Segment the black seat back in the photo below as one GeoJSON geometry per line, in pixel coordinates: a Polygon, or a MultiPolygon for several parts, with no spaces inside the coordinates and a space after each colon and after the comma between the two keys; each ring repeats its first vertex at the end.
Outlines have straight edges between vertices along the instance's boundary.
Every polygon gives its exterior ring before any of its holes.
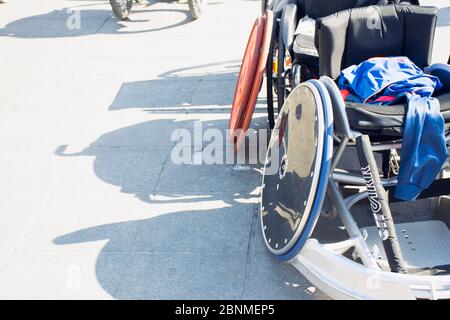
{"type": "Polygon", "coordinates": [[[298,0],[298,5],[300,9],[300,17],[307,15],[312,19],[316,19],[328,16],[339,11],[345,10],[353,8],[365,7],[373,5],[386,5],[393,4],[406,3],[415,5],[419,5],[419,0],[298,0]]]}
{"type": "Polygon", "coordinates": [[[315,41],[319,54],[319,73],[337,79],[341,70],[351,65],[356,64],[373,57],[394,56],[408,56],[418,67],[423,68],[431,63],[432,50],[437,17],[437,9],[433,7],[425,7],[406,5],[390,5],[386,6],[374,6],[345,10],[317,20],[315,41]]]}
{"type": "Polygon", "coordinates": [[[299,4],[301,16],[309,15],[308,16],[313,19],[316,19],[328,16],[339,11],[346,10],[352,8],[362,7],[367,6],[378,4],[379,0],[299,0],[299,4]]]}

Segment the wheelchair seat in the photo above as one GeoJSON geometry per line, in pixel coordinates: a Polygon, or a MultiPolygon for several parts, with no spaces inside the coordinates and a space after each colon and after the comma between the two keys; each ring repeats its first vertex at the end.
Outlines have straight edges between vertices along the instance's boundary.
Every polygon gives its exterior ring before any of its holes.
{"type": "MultiPolygon", "coordinates": [[[[424,7],[400,5],[390,6],[372,6],[342,11],[317,20],[315,41],[319,54],[319,74],[336,79],[342,70],[349,66],[358,64],[372,57],[395,56],[406,56],[420,68],[424,69],[430,65],[437,15],[437,9],[433,7],[424,7]]],[[[404,117],[406,113],[406,101],[393,105],[380,105],[346,102],[346,111],[350,124],[353,129],[379,138],[383,136],[387,138],[401,137],[404,117]]],[[[444,75],[436,73],[445,87],[434,95],[440,101],[440,109],[446,123],[450,124],[450,89],[447,83],[450,77],[450,69],[446,68],[444,75]]]]}
{"type": "MultiPolygon", "coordinates": [[[[406,103],[402,103],[393,105],[382,105],[346,102],[346,111],[350,125],[353,129],[365,134],[369,134],[375,138],[394,138],[401,137],[403,133],[403,121],[406,114],[406,103]]],[[[440,103],[440,110],[445,122],[446,130],[447,132],[450,127],[450,93],[445,93],[436,97],[440,103]]]]}

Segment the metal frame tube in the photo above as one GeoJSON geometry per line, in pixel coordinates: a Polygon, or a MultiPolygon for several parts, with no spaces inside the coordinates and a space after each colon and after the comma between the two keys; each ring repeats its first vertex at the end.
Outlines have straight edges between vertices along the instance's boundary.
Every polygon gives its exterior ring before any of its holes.
{"type": "Polygon", "coordinates": [[[382,185],[375,159],[373,153],[369,136],[362,135],[356,138],[357,150],[363,176],[365,180],[370,203],[370,207],[374,216],[376,224],[378,228],[380,237],[382,239],[388,262],[392,272],[403,273],[407,273],[406,265],[403,258],[396,233],[395,227],[389,205],[389,197],[382,185]]]}

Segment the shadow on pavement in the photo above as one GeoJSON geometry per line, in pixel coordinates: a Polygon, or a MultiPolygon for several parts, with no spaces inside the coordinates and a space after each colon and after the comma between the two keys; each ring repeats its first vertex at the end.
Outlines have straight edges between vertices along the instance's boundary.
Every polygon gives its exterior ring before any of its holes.
{"type": "MultiPolygon", "coordinates": [[[[152,132],[160,132],[158,137],[170,136],[170,132],[177,127],[192,128],[190,121],[175,122],[170,119],[145,122],[104,134],[83,151],[75,154],[66,154],[62,145],[56,153],[62,156],[95,157],[93,170],[97,177],[109,184],[120,186],[121,192],[134,195],[138,199],[147,203],[149,210],[148,219],[121,222],[93,227],[72,232],[54,239],[55,244],[64,245],[103,240],[108,240],[97,258],[96,272],[99,283],[112,297],[124,299],[142,298],[149,299],[274,299],[303,299],[312,296],[307,290],[310,286],[293,267],[275,260],[263,247],[260,231],[258,209],[258,188],[260,177],[254,165],[245,170],[234,170],[234,165],[175,165],[170,159],[171,146],[156,150],[148,147],[152,132]],[[108,253],[127,253],[127,261],[108,259],[108,253]],[[111,277],[121,280],[111,281],[111,277]],[[112,270],[118,274],[111,275],[112,270]]],[[[226,120],[210,121],[215,128],[226,128],[226,120]]]]}
{"type": "Polygon", "coordinates": [[[0,37],[4,36],[24,38],[56,38],[84,36],[98,33],[103,34],[130,34],[154,32],[174,28],[185,24],[193,20],[192,19],[187,9],[160,9],[142,6],[133,13],[127,21],[119,21],[114,18],[111,10],[85,9],[86,5],[78,7],[72,7],[53,11],[39,15],[27,17],[10,22],[4,28],[0,28],[0,37]],[[169,12],[173,14],[173,21],[162,20],[159,16],[165,12],[169,12]],[[140,26],[139,30],[132,30],[134,24],[148,24],[147,28],[140,26]]]}
{"type": "Polygon", "coordinates": [[[132,108],[139,108],[149,111],[170,111],[181,107],[198,109],[205,106],[230,106],[233,100],[233,96],[240,66],[240,61],[229,61],[225,62],[209,64],[175,70],[161,74],[156,79],[123,83],[120,88],[111,105],[109,110],[118,110],[132,108]]]}
{"type": "MultiPolygon", "coordinates": [[[[93,171],[97,177],[108,184],[120,187],[120,192],[131,195],[147,206],[143,219],[96,226],[66,234],[54,239],[55,245],[66,245],[94,241],[108,240],[96,260],[96,272],[99,283],[112,297],[126,299],[303,299],[316,297],[308,282],[290,265],[278,261],[266,251],[261,237],[258,205],[261,163],[265,160],[265,152],[260,152],[258,162],[246,155],[238,167],[234,164],[177,164],[172,150],[181,140],[171,141],[175,130],[182,128],[195,137],[195,123],[201,119],[203,128],[212,128],[223,134],[222,141],[213,141],[223,153],[223,163],[227,152],[225,133],[228,122],[228,107],[232,101],[239,65],[237,60],[174,70],[161,74],[158,79],[122,84],[109,110],[140,108],[150,112],[158,108],[166,113],[155,119],[105,133],[81,152],[68,153],[63,145],[56,150],[57,155],[75,157],[94,157],[93,171]],[[211,114],[210,110],[202,114],[189,112],[201,106],[228,106],[221,114],[211,114]],[[108,258],[108,253],[121,253],[127,256],[126,260],[108,258]],[[193,107],[189,111],[176,109],[187,105],[193,107]]],[[[188,152],[190,159],[205,151],[210,142],[194,141],[183,144],[183,150],[188,152]]],[[[265,119],[256,118],[252,125],[264,127],[265,119]]]]}
{"type": "Polygon", "coordinates": [[[443,7],[445,8],[440,8],[438,11],[438,16],[437,27],[445,27],[450,26],[450,7],[443,7]]]}

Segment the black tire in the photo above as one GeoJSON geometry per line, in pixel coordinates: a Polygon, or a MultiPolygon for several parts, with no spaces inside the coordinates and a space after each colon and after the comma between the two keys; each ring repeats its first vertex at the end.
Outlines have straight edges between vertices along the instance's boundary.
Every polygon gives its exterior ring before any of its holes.
{"type": "Polygon", "coordinates": [[[188,0],[188,2],[189,10],[193,19],[199,19],[202,14],[206,5],[206,0],[188,0]]]}
{"type": "Polygon", "coordinates": [[[297,63],[294,63],[292,69],[292,83],[291,88],[292,90],[302,82],[301,71],[301,65],[297,63]]]}
{"type": "Polygon", "coordinates": [[[285,48],[283,40],[283,36],[281,30],[281,23],[278,33],[278,57],[277,80],[277,93],[278,113],[279,113],[284,103],[285,99],[286,81],[284,73],[285,72],[284,68],[285,56],[285,48]]]}
{"type": "Polygon", "coordinates": [[[119,20],[123,20],[127,19],[131,10],[133,4],[133,0],[110,0],[110,3],[114,14],[119,20]]]}
{"type": "Polygon", "coordinates": [[[269,125],[270,128],[273,129],[275,124],[274,111],[274,90],[273,67],[273,59],[275,51],[275,46],[277,42],[277,20],[274,16],[274,27],[273,27],[271,40],[268,57],[266,65],[266,79],[267,101],[267,109],[269,125]]]}

